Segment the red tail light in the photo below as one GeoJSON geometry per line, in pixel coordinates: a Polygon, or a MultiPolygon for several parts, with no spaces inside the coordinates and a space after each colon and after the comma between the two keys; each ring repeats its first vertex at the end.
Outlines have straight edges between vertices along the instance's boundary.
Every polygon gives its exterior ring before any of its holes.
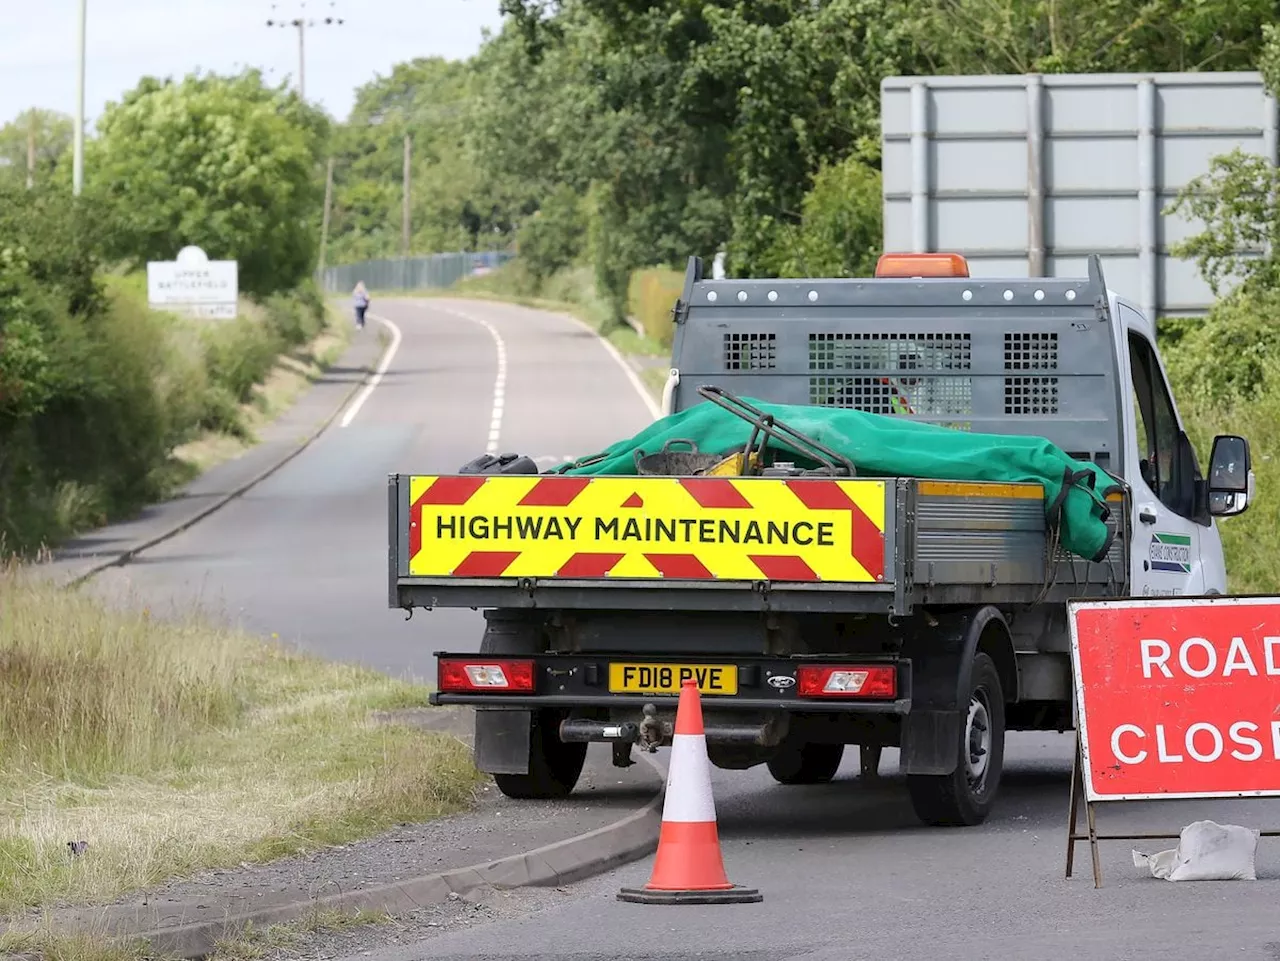
{"type": "Polygon", "coordinates": [[[897,673],[895,665],[808,665],[797,668],[797,696],[812,698],[848,698],[893,699],[897,693],[897,673]]]}
{"type": "Polygon", "coordinates": [[[534,691],[535,666],[533,661],[504,659],[494,660],[442,660],[438,662],[438,689],[443,693],[530,693],[534,691]]]}

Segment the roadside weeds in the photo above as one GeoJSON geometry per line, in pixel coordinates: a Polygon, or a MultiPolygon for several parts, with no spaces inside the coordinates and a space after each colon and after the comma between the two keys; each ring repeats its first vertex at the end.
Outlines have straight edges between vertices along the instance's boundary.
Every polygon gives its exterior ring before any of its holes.
{"type": "MultiPolygon", "coordinates": [[[[385,912],[360,911],[317,910],[293,922],[257,928],[250,924],[238,932],[216,942],[215,949],[206,961],[259,961],[295,947],[309,937],[336,934],[374,925],[394,923],[395,919],[385,912]]],[[[39,958],[43,961],[171,961],[171,956],[154,952],[144,939],[111,938],[91,933],[67,935],[51,931],[42,931],[34,934],[0,934],[0,959],[10,956],[39,958]]]]}
{"type": "Polygon", "coordinates": [[[67,902],[98,903],[203,869],[264,861],[373,835],[398,823],[427,821],[468,807],[481,780],[462,741],[377,720],[374,713],[426,705],[426,690],[365,669],[333,664],[217,627],[196,616],[163,622],[146,609],[107,610],[87,592],[63,592],[11,570],[0,574],[0,727],[10,734],[0,748],[0,911],[13,916],[67,902]],[[67,845],[88,841],[78,854],[67,845]]]}
{"type": "Polygon", "coordinates": [[[190,479],[240,455],[258,444],[258,433],[295,404],[304,392],[321,378],[349,346],[353,331],[333,305],[327,305],[326,327],[311,341],[280,356],[265,380],[254,388],[252,399],[239,407],[240,421],[245,430],[242,438],[225,432],[209,431],[174,450],[173,457],[185,467],[190,479]]]}

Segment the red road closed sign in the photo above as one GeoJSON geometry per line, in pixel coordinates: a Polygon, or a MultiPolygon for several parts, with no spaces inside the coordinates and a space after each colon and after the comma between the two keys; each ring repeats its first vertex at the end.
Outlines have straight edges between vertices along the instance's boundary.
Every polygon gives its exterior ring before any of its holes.
{"type": "Polygon", "coordinates": [[[1150,598],[1070,603],[1069,617],[1085,790],[1089,801],[1195,797],[1280,796],[1280,598],[1207,597],[1203,598],[1150,598]]]}

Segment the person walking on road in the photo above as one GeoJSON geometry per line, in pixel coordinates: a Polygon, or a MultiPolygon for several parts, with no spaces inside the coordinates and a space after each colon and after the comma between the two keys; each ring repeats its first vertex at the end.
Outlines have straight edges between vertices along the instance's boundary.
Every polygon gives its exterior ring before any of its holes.
{"type": "Polygon", "coordinates": [[[370,300],[367,290],[362,282],[358,282],[353,292],[353,300],[355,313],[356,325],[358,329],[363,329],[365,325],[365,316],[370,300]]]}

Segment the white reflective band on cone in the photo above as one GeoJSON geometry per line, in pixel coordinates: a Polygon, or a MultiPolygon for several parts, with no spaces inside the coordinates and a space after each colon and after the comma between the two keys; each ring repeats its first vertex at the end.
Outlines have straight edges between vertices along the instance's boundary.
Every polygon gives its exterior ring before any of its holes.
{"type": "Polygon", "coordinates": [[[662,820],[676,822],[715,822],[716,815],[711,785],[711,772],[707,751],[705,735],[674,734],[662,820]]]}

